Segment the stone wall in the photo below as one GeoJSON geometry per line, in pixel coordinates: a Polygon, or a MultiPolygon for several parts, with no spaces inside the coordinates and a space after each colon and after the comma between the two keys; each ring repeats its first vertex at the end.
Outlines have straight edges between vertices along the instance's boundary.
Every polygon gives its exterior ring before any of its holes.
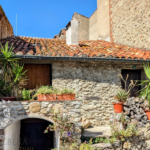
{"type": "Polygon", "coordinates": [[[149,11],[150,4],[150,0],[111,0],[110,4],[111,20],[111,24],[112,42],[138,48],[146,49],[150,49],[150,38],[149,34],[150,26],[150,9],[149,11]]]}
{"type": "MultiPolygon", "coordinates": [[[[81,102],[79,101],[54,101],[40,102],[36,101],[32,102],[28,101],[29,102],[15,102],[5,103],[0,102],[0,147],[2,147],[2,143],[1,138],[3,135],[1,135],[5,133],[3,131],[5,128],[6,130],[8,126],[21,120],[29,118],[37,118],[46,120],[52,123],[54,123],[50,116],[50,111],[51,107],[54,103],[55,106],[54,107],[55,111],[58,111],[59,108],[65,113],[69,115],[72,119],[72,122],[75,122],[75,132],[73,135],[74,138],[78,139],[78,142],[80,142],[81,132],[81,109],[81,102]],[[6,111],[8,112],[6,115],[6,111]]],[[[4,140],[3,138],[2,140],[4,140]]]]}
{"type": "Polygon", "coordinates": [[[120,88],[121,84],[120,79],[117,75],[121,73],[121,69],[119,67],[100,63],[99,64],[85,63],[63,63],[57,62],[59,63],[53,63],[52,85],[55,87],[60,88],[58,89],[65,88],[74,89],[76,94],[77,94],[76,98],[82,101],[81,113],[83,118],[87,118],[92,124],[92,126],[105,126],[109,125],[109,118],[110,116],[113,112],[113,104],[111,103],[115,102],[114,95],[116,90],[120,88]]]}

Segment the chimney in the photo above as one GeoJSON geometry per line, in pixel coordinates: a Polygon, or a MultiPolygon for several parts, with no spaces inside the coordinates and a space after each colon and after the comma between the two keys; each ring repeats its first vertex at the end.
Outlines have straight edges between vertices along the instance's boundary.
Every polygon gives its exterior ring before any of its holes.
{"type": "Polygon", "coordinates": [[[79,30],[78,32],[79,28],[79,23],[78,22],[75,18],[69,22],[66,27],[66,44],[70,46],[71,45],[79,45],[79,38],[78,34],[79,30]]]}

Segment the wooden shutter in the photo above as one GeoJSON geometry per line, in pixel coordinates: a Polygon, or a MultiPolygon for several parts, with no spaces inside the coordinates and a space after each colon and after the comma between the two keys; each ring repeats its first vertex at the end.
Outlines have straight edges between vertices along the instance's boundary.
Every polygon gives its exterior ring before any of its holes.
{"type": "Polygon", "coordinates": [[[24,66],[24,70],[27,70],[26,75],[28,80],[27,81],[27,85],[23,87],[25,88],[28,89],[35,89],[37,85],[39,87],[41,86],[50,85],[51,81],[49,80],[51,80],[50,75],[50,65],[42,65],[44,64],[40,65],[30,64],[25,64],[24,66]]]}

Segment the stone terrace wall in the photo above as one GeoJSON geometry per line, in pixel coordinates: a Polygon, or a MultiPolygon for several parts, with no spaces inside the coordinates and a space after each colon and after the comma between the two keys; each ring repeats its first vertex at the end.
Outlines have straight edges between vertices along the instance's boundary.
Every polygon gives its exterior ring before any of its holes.
{"type": "Polygon", "coordinates": [[[111,24],[111,28],[112,38],[115,43],[131,46],[139,48],[150,49],[150,32],[149,34],[150,26],[150,0],[110,0],[111,2],[110,1],[111,24]]]}
{"type": "Polygon", "coordinates": [[[37,101],[33,102],[27,101],[29,102],[10,102],[9,104],[7,103],[6,105],[1,102],[0,103],[0,149],[3,147],[2,142],[3,144],[2,138],[4,133],[3,130],[8,126],[18,121],[29,118],[33,118],[44,119],[53,123],[53,121],[50,116],[50,108],[54,103],[55,105],[54,107],[56,112],[60,107],[63,112],[68,114],[72,119],[73,122],[75,122],[75,132],[73,135],[74,138],[78,139],[79,144],[80,143],[81,131],[81,111],[80,106],[81,108],[81,102],[79,101],[57,101],[39,102],[37,101]],[[9,116],[4,112],[8,111],[7,112],[9,111],[9,116]]]}
{"type": "Polygon", "coordinates": [[[100,64],[84,63],[73,63],[69,62],[63,63],[57,62],[59,63],[53,63],[52,67],[53,67],[52,85],[60,89],[65,87],[67,88],[74,89],[77,94],[76,98],[82,101],[81,113],[83,118],[87,118],[92,124],[92,126],[105,126],[109,125],[109,118],[113,112],[113,107],[112,103],[115,102],[114,95],[115,91],[120,88],[121,84],[120,80],[117,75],[121,73],[121,69],[118,68],[120,67],[98,63],[100,64]]]}

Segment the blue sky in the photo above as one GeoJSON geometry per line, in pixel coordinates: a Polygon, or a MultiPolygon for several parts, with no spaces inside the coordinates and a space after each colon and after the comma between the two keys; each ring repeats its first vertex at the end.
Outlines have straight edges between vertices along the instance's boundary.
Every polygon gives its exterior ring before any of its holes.
{"type": "Polygon", "coordinates": [[[14,30],[14,34],[16,35],[16,13],[17,15],[17,35],[21,36],[52,38],[56,35],[59,34],[60,30],[65,27],[72,17],[74,12],[75,12],[79,13],[88,17],[90,17],[97,7],[97,0],[0,0],[0,4],[3,8],[9,20],[12,25],[14,30]]]}

